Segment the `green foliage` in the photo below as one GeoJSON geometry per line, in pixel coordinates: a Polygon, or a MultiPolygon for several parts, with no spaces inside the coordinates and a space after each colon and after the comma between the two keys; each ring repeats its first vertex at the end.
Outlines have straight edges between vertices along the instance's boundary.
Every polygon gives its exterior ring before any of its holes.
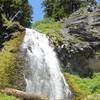
{"type": "Polygon", "coordinates": [[[51,17],[55,19],[55,20],[59,20],[63,18],[68,16],[80,8],[80,7],[90,5],[91,4],[92,5],[96,4],[96,1],[94,0],[82,0],[84,1],[80,0],[44,0],[43,3],[44,10],[46,18],[47,17],[51,17]]]}
{"type": "Polygon", "coordinates": [[[10,96],[3,94],[0,93],[0,100],[20,100],[16,98],[17,97],[11,96],[10,96]]]}
{"type": "Polygon", "coordinates": [[[80,96],[78,92],[77,94],[77,91],[80,90],[80,92],[85,94],[85,98],[87,98],[87,99],[88,100],[88,98],[92,98],[91,100],[99,100],[100,99],[100,96],[99,99],[95,96],[98,94],[100,94],[100,73],[95,73],[92,79],[90,78],[81,78],[78,76],[67,73],[65,73],[65,76],[69,83],[74,93],[76,93],[75,97],[76,96],[77,98],[77,95],[80,96]],[[78,88],[75,87],[78,86],[78,88]]]}
{"type": "Polygon", "coordinates": [[[83,0],[82,3],[83,1],[82,6],[92,5],[96,5],[96,0],[83,0]]]}
{"type": "Polygon", "coordinates": [[[85,0],[81,1],[83,0],[44,0],[43,3],[45,15],[47,17],[51,17],[55,19],[55,20],[59,20],[70,15],[72,13],[77,10],[81,7],[83,6],[87,6],[89,4],[94,5],[92,4],[96,4],[96,1],[94,0],[87,0],[89,1],[85,0]]]}
{"type": "Polygon", "coordinates": [[[74,100],[83,100],[86,96],[84,92],[83,94],[83,90],[82,92],[78,84],[76,83],[74,75],[68,74],[70,73],[65,73],[64,75],[66,80],[67,80],[68,83],[74,96],[74,98],[73,96],[74,100]]]}
{"type": "Polygon", "coordinates": [[[0,0],[0,13],[4,15],[5,16],[7,20],[16,21],[20,23],[21,25],[25,26],[29,26],[31,18],[31,16],[32,12],[31,7],[28,3],[28,0],[0,0]]]}
{"type": "Polygon", "coordinates": [[[22,74],[21,69],[22,69],[17,60],[18,54],[18,50],[20,46],[20,45],[22,42],[23,37],[24,33],[17,33],[16,37],[5,43],[5,45],[2,51],[1,53],[0,51],[0,88],[7,87],[5,86],[9,87],[13,87],[18,89],[22,89],[23,87],[22,85],[24,84],[20,82],[22,82],[22,74]]]}
{"type": "Polygon", "coordinates": [[[53,42],[56,46],[61,45],[63,41],[62,35],[60,33],[61,30],[63,25],[61,24],[63,23],[58,22],[56,22],[52,19],[45,19],[42,21],[38,22],[34,24],[33,23],[33,28],[47,35],[53,42]]]}

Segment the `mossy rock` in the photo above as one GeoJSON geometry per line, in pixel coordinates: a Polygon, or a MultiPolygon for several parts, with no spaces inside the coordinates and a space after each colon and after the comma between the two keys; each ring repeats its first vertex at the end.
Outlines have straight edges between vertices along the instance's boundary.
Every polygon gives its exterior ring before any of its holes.
{"type": "Polygon", "coordinates": [[[24,35],[24,33],[22,33],[18,32],[16,36],[16,38],[11,39],[8,41],[4,43],[4,48],[3,48],[1,53],[0,51],[0,88],[5,87],[11,87],[19,89],[24,90],[25,86],[25,84],[23,75],[22,71],[23,73],[23,69],[21,65],[20,66],[20,62],[18,62],[19,57],[20,53],[19,55],[19,49],[23,39],[24,35]]]}

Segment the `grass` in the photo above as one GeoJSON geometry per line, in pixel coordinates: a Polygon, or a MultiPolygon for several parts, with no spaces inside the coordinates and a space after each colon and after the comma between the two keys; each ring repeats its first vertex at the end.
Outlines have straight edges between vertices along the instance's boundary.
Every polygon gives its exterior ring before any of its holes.
{"type": "Polygon", "coordinates": [[[69,84],[75,96],[75,100],[84,100],[85,97],[86,99],[87,100],[100,100],[100,97],[97,97],[98,94],[100,94],[100,73],[95,73],[92,79],[90,78],[81,78],[78,76],[67,73],[65,73],[65,77],[69,84]]]}
{"type": "Polygon", "coordinates": [[[45,19],[43,20],[38,22],[34,24],[33,24],[32,28],[33,28],[39,31],[40,32],[44,33],[45,34],[52,40],[56,47],[57,46],[58,46],[62,44],[63,40],[62,35],[61,36],[60,32],[63,26],[63,24],[59,22],[56,22],[52,19],[45,19]]]}

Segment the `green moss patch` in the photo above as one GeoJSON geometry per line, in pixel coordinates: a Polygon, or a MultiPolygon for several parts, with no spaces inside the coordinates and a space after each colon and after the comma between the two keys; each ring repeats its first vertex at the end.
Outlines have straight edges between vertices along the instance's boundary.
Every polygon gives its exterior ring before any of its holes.
{"type": "Polygon", "coordinates": [[[17,60],[18,54],[19,49],[20,45],[21,44],[23,39],[24,33],[20,33],[18,32],[16,36],[16,37],[13,38],[8,41],[3,45],[5,45],[3,49],[0,53],[0,88],[7,87],[13,87],[19,89],[21,88],[22,84],[23,83],[19,84],[18,85],[19,81],[23,80],[22,79],[21,68],[17,60]]]}
{"type": "Polygon", "coordinates": [[[59,45],[62,44],[63,40],[62,35],[61,36],[60,32],[63,26],[63,24],[59,22],[56,22],[52,19],[45,19],[42,21],[38,22],[34,24],[33,23],[33,28],[47,35],[53,42],[57,47],[59,45]]]}
{"type": "Polygon", "coordinates": [[[0,92],[0,100],[20,100],[18,99],[17,98],[13,96],[9,96],[5,94],[1,94],[0,92]]]}
{"type": "Polygon", "coordinates": [[[64,75],[66,80],[67,80],[68,83],[70,87],[73,94],[73,96],[74,100],[83,100],[83,98],[85,97],[85,93],[84,95],[83,90],[82,92],[79,86],[76,82],[74,78],[74,75],[68,74],[70,73],[65,73],[64,75]]]}

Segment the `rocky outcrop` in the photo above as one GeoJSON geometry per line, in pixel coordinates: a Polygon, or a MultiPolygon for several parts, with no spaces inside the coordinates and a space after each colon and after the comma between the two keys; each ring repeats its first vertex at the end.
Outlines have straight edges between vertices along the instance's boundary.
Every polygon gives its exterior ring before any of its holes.
{"type": "Polygon", "coordinates": [[[60,47],[57,49],[58,55],[59,58],[65,71],[70,71],[72,73],[76,73],[80,75],[80,76],[84,76],[84,77],[88,76],[92,76],[94,70],[95,71],[100,71],[100,64],[98,63],[100,60],[100,26],[100,5],[96,5],[98,6],[92,7],[88,6],[87,8],[82,8],[77,11],[70,16],[70,17],[65,20],[65,26],[61,33],[63,33],[62,34],[64,38],[64,44],[60,47]],[[94,62],[95,64],[92,63],[94,62]],[[97,54],[98,52],[98,56],[97,54]]]}

